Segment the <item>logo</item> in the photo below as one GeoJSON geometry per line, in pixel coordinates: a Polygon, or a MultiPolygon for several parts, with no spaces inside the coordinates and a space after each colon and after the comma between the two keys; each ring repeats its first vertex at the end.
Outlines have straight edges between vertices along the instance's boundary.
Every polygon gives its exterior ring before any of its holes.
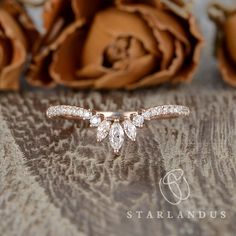
{"type": "Polygon", "coordinates": [[[181,169],[174,169],[168,172],[167,172],[165,176],[159,180],[159,187],[162,195],[166,201],[173,205],[177,205],[181,203],[183,201],[188,199],[190,195],[190,188],[188,183],[185,177],[184,176],[184,171],[181,169]]]}

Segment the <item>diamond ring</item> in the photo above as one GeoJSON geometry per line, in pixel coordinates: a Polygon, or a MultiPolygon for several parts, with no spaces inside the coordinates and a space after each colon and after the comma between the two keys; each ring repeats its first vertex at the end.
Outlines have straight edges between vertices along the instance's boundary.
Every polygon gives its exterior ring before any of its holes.
{"type": "Polygon", "coordinates": [[[118,154],[123,144],[125,139],[125,134],[130,140],[134,141],[136,140],[137,128],[142,128],[145,122],[151,120],[156,119],[175,118],[183,116],[187,116],[191,113],[188,107],[179,105],[168,105],[156,106],[151,108],[145,109],[138,111],[132,111],[118,112],[98,111],[87,109],[81,107],[65,105],[58,105],[49,107],[46,114],[48,118],[61,118],[79,120],[84,120],[89,122],[91,127],[97,128],[97,141],[100,142],[104,140],[108,135],[109,137],[110,144],[116,154],[118,154]]]}

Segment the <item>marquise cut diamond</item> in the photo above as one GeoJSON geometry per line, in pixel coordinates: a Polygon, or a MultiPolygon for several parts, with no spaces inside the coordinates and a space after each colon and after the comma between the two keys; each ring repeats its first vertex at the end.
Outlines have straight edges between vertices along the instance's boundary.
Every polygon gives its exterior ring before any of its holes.
{"type": "Polygon", "coordinates": [[[109,134],[110,145],[111,145],[115,152],[116,153],[118,153],[124,142],[124,131],[122,127],[119,122],[114,122],[111,127],[109,134]]]}
{"type": "Polygon", "coordinates": [[[123,123],[124,129],[125,132],[128,137],[133,141],[137,140],[136,139],[136,128],[134,124],[129,120],[125,120],[123,123]]]}
{"type": "Polygon", "coordinates": [[[97,131],[97,141],[99,141],[99,142],[106,138],[108,134],[110,129],[111,123],[110,121],[105,120],[98,126],[97,131]]]}

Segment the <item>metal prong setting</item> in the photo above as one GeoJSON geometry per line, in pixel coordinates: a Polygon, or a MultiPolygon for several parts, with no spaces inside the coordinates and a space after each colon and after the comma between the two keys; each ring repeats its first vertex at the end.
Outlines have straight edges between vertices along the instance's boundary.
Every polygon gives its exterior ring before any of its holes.
{"type": "Polygon", "coordinates": [[[97,142],[101,142],[109,135],[110,146],[111,145],[115,153],[118,154],[120,150],[124,143],[125,135],[132,141],[136,141],[137,129],[142,128],[146,120],[147,121],[157,119],[175,118],[183,116],[188,116],[190,112],[189,108],[185,106],[175,105],[169,105],[157,106],[146,109],[139,111],[113,112],[106,112],[98,111],[87,109],[81,107],[64,105],[58,105],[49,107],[46,113],[48,118],[55,118],[59,117],[67,119],[71,119],[89,121],[90,127],[97,128],[97,142]]]}

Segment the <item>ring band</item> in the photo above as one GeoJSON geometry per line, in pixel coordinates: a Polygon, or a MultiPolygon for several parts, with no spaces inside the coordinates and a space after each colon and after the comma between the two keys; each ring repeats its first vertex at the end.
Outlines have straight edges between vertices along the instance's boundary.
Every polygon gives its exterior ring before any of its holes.
{"type": "Polygon", "coordinates": [[[124,142],[125,135],[134,142],[136,140],[137,128],[142,128],[145,121],[157,119],[161,119],[183,117],[187,116],[191,113],[188,107],[179,105],[167,105],[157,106],[150,108],[137,111],[112,112],[110,111],[98,111],[87,109],[81,107],[65,105],[59,105],[55,106],[48,107],[46,114],[48,118],[59,118],[79,120],[85,120],[89,121],[91,127],[97,127],[97,141],[100,142],[106,138],[109,134],[109,139],[110,143],[116,154],[118,154],[124,142]]]}

